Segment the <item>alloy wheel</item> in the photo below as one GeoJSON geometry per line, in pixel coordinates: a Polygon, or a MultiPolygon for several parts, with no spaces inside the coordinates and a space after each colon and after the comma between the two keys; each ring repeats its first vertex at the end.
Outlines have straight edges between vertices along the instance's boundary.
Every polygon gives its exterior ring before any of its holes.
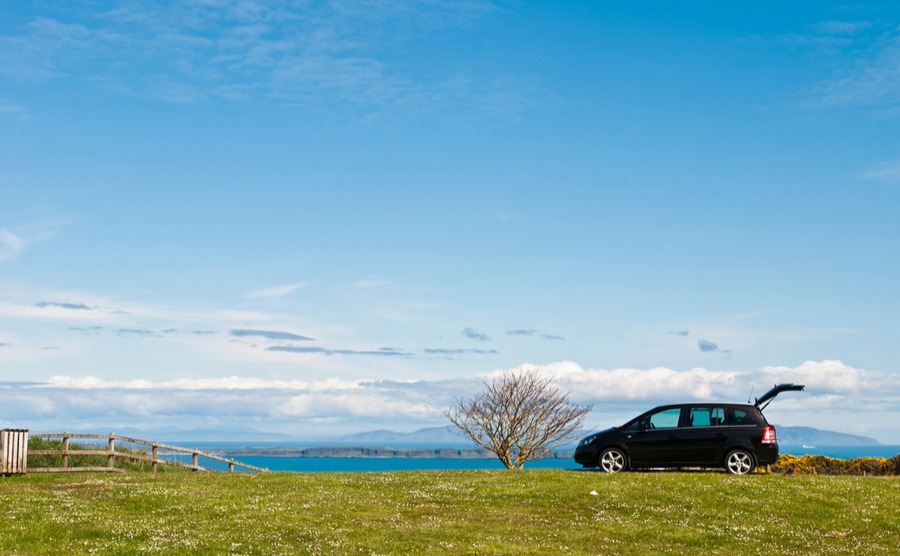
{"type": "Polygon", "coordinates": [[[615,448],[606,450],[601,454],[599,463],[601,470],[608,473],[615,473],[624,470],[626,466],[626,458],[623,452],[615,448]]]}
{"type": "Polygon", "coordinates": [[[729,453],[726,459],[726,468],[728,472],[737,475],[744,475],[750,472],[755,467],[753,457],[750,453],[742,450],[736,450],[730,453],[729,453]]]}

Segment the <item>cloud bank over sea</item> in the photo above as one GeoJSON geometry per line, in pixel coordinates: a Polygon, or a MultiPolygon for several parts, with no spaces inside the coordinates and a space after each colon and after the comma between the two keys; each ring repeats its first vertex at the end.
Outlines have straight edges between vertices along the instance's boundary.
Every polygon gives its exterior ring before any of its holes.
{"type": "MultiPolygon", "coordinates": [[[[160,381],[140,380],[109,380],[88,376],[55,375],[45,380],[0,383],[0,392],[5,402],[0,410],[0,426],[55,432],[63,430],[101,432],[124,428],[144,430],[165,429],[185,431],[215,428],[227,439],[229,430],[254,429],[295,439],[329,439],[344,434],[385,428],[401,431],[448,424],[443,412],[455,399],[474,395],[483,383],[507,369],[499,369],[466,378],[443,380],[271,380],[255,377],[188,378],[160,381]]],[[[792,382],[806,385],[806,391],[782,395],[766,411],[768,420],[777,424],[815,427],[874,437],[885,443],[900,442],[900,380],[892,373],[857,369],[836,361],[808,361],[796,367],[766,367],[750,372],[699,369],[677,370],[665,367],[647,368],[586,369],[573,362],[520,366],[512,370],[532,370],[550,378],[577,403],[595,405],[585,424],[590,429],[617,425],[653,405],[679,401],[745,401],[759,395],[776,383],[792,382]],[[847,413],[854,414],[856,425],[847,425],[847,413]]]]}

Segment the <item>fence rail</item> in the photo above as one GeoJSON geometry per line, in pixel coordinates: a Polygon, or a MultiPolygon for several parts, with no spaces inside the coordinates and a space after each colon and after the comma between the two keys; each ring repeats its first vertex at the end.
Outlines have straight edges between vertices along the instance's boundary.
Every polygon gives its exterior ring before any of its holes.
{"type": "Polygon", "coordinates": [[[268,469],[255,466],[194,449],[113,434],[108,435],[73,433],[65,432],[61,433],[31,433],[32,438],[61,439],[62,443],[60,449],[42,449],[28,450],[27,455],[61,455],[61,467],[31,467],[27,470],[34,473],[92,471],[120,472],[124,470],[115,467],[116,458],[150,463],[152,472],[156,472],[159,464],[186,468],[196,471],[211,471],[211,469],[199,465],[201,456],[208,459],[227,463],[229,472],[234,472],[236,466],[259,472],[267,472],[268,469]],[[107,456],[107,465],[103,467],[94,466],[80,467],[70,465],[70,456],[90,456],[107,456]],[[96,449],[70,449],[69,442],[72,439],[107,440],[106,450],[96,449]],[[190,454],[192,460],[190,464],[159,456],[161,450],[169,455],[190,454]],[[147,447],[140,451],[129,450],[129,451],[116,450],[116,440],[125,443],[147,447]]]}

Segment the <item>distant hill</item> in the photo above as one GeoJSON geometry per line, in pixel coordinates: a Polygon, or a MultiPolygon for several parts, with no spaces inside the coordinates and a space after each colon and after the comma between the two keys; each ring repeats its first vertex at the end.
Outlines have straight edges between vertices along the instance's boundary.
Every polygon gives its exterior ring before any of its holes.
{"type": "MultiPolygon", "coordinates": [[[[329,439],[315,439],[313,444],[319,446],[325,445],[363,447],[426,448],[475,448],[474,443],[452,426],[425,428],[410,432],[400,432],[382,429],[339,436],[329,439]]],[[[310,446],[309,441],[283,434],[262,432],[251,428],[231,429],[201,429],[189,430],[167,429],[136,429],[124,427],[114,431],[118,434],[145,439],[184,444],[196,442],[246,442],[249,447],[256,442],[277,442],[282,446],[310,446]]],[[[778,441],[784,445],[813,445],[817,446],[852,445],[879,445],[878,441],[873,438],[800,426],[776,426],[778,441]]],[[[583,430],[575,434],[576,440],[595,431],[583,430]]],[[[574,443],[558,449],[565,450],[574,449],[574,443]]]]}
{"type": "Polygon", "coordinates": [[[377,447],[326,446],[321,447],[297,448],[276,447],[272,448],[247,448],[220,450],[220,452],[230,457],[253,456],[319,458],[405,458],[426,459],[431,458],[454,459],[493,459],[497,456],[485,449],[465,448],[401,448],[377,447]]]}
{"type": "Polygon", "coordinates": [[[410,446],[423,445],[438,445],[450,447],[467,447],[472,445],[471,440],[461,434],[455,427],[444,426],[425,428],[406,433],[387,430],[383,429],[352,434],[342,436],[336,439],[342,443],[352,443],[362,445],[391,445],[406,444],[410,446]]]}
{"type": "Polygon", "coordinates": [[[776,426],[776,433],[779,444],[821,446],[832,445],[876,445],[880,444],[876,439],[868,437],[799,426],[776,426]]]}
{"type": "MultiPolygon", "coordinates": [[[[420,429],[416,431],[407,433],[385,430],[378,430],[343,436],[338,440],[343,444],[352,444],[358,446],[381,446],[386,445],[397,446],[404,445],[409,447],[420,446],[469,447],[473,445],[469,439],[460,435],[454,427],[446,426],[420,429]]],[[[876,445],[881,444],[874,438],[800,426],[776,426],[777,436],[779,444],[794,445],[876,445]]],[[[575,437],[580,438],[594,431],[583,430],[576,433],[575,437]]]]}
{"type": "MultiPolygon", "coordinates": [[[[152,440],[183,445],[195,442],[262,442],[281,442],[294,440],[291,436],[285,434],[264,432],[253,428],[215,428],[193,429],[159,428],[148,428],[120,427],[112,430],[118,435],[128,436],[145,440],[152,440]]],[[[107,431],[97,431],[101,434],[106,434],[107,431]]]]}

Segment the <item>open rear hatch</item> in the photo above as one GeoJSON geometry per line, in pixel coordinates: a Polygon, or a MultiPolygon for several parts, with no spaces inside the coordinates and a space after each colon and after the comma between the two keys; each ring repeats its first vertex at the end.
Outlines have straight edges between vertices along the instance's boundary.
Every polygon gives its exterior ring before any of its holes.
{"type": "Polygon", "coordinates": [[[755,400],[755,405],[761,411],[777,396],[782,392],[789,391],[802,391],[805,387],[805,385],[798,385],[791,383],[776,385],[776,386],[755,400]]]}

